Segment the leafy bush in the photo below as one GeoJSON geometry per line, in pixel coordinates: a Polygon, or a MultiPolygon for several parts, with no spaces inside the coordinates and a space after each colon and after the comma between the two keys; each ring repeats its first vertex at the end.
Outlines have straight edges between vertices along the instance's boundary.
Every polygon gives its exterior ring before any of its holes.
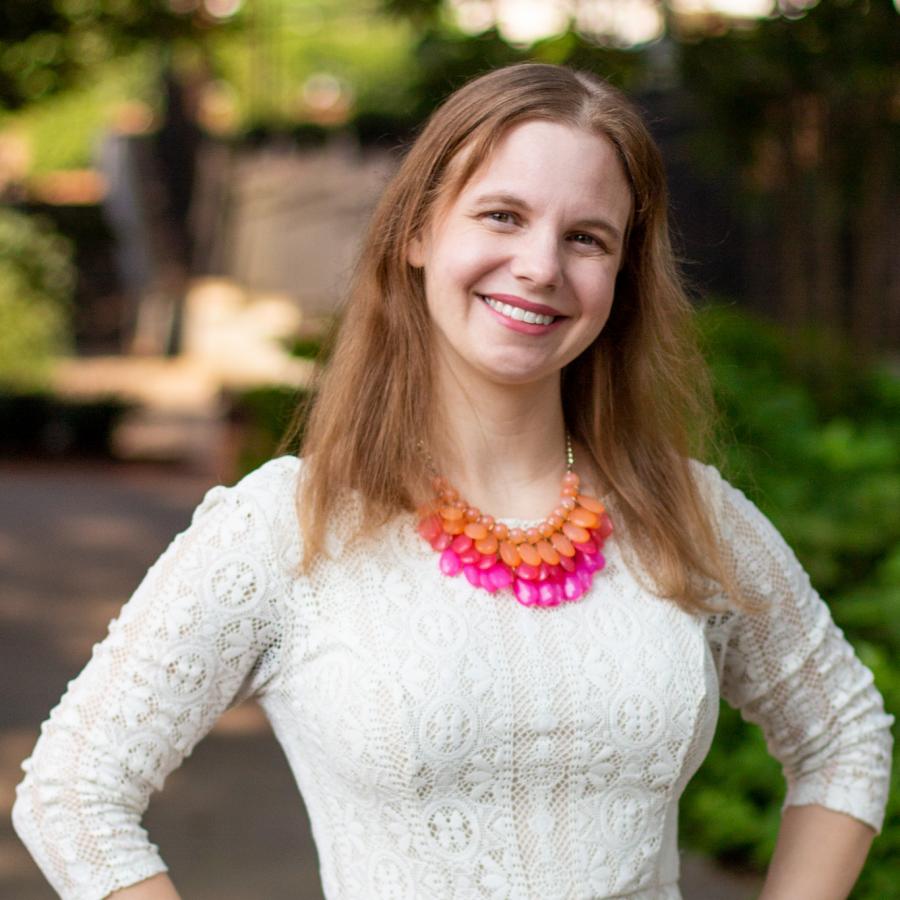
{"type": "MultiPolygon", "coordinates": [[[[860,366],[847,352],[816,333],[789,338],[777,328],[723,307],[704,311],[701,320],[723,414],[724,474],[744,490],[774,522],[796,553],[864,662],[873,669],[889,713],[900,714],[900,499],[900,380],[880,365],[860,366]]],[[[683,841],[691,846],[725,860],[763,869],[774,846],[784,788],[778,766],[767,754],[760,731],[744,723],[735,711],[723,705],[716,739],[709,757],[685,793],[681,816],[683,841]]],[[[885,825],[853,896],[862,900],[900,898],[895,862],[900,856],[900,789],[895,778],[885,825]]]]}
{"type": "MultiPolygon", "coordinates": [[[[240,473],[248,473],[273,457],[299,408],[308,400],[308,394],[304,391],[282,386],[257,387],[234,395],[230,398],[230,418],[239,430],[237,467],[240,473]]],[[[284,449],[284,452],[296,452],[297,446],[284,449]]]]}
{"type": "Polygon", "coordinates": [[[9,209],[0,209],[0,387],[15,388],[34,386],[44,380],[53,357],[67,347],[69,342],[69,312],[75,278],[70,246],[45,219],[9,209]]]}

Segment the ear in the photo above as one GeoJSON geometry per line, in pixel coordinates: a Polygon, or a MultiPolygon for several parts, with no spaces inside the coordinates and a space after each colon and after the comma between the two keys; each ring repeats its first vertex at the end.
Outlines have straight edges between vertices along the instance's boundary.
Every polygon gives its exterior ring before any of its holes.
{"type": "Polygon", "coordinates": [[[410,240],[407,250],[406,259],[408,264],[415,269],[424,268],[425,260],[425,243],[422,235],[417,235],[410,240]]]}

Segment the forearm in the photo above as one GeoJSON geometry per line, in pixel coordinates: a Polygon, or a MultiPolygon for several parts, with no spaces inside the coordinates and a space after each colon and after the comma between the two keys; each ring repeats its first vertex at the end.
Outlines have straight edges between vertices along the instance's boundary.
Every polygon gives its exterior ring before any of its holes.
{"type": "Polygon", "coordinates": [[[817,805],[789,806],[784,812],[775,850],[760,900],[846,900],[862,868],[875,833],[871,827],[852,817],[817,805]]]}
{"type": "Polygon", "coordinates": [[[116,891],[109,895],[105,900],[180,900],[180,896],[166,873],[162,873],[121,890],[116,891]]]}

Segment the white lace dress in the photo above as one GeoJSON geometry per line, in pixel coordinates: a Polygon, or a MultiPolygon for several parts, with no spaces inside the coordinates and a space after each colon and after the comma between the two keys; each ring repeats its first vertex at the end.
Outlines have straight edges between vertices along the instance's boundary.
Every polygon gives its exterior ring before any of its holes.
{"type": "Polygon", "coordinates": [[[715,727],[720,694],[761,727],[788,780],[786,804],[821,804],[881,828],[890,768],[890,722],[867,669],[858,661],[796,560],[767,519],[711,467],[696,467],[749,593],[767,601],[766,613],[693,616],[645,592],[625,567],[615,537],[607,544],[608,564],[583,600],[552,609],[524,608],[503,592],[493,596],[439,573],[435,553],[416,535],[414,516],[399,516],[384,541],[349,548],[342,541],[352,513],[329,536],[333,559],[302,580],[291,575],[299,547],[292,500],[300,461],[284,456],[261,467],[232,488],[212,488],[188,527],[156,562],[43,727],[12,811],[15,828],[56,890],[65,898],[95,900],[166,869],[140,823],[149,798],[228,706],[252,694],[260,700],[289,761],[310,814],[325,894],[330,900],[628,898],[678,899],[678,798],[707,753],[715,727]]]}

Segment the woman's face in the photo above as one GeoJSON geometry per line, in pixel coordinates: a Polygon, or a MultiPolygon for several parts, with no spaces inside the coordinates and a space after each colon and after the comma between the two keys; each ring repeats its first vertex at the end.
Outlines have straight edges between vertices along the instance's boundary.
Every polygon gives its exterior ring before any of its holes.
{"type": "Polygon", "coordinates": [[[442,359],[458,373],[506,384],[526,384],[555,376],[593,342],[608,319],[623,251],[623,239],[633,203],[627,177],[614,148],[606,138],[562,124],[536,120],[514,126],[451,203],[435,215],[426,232],[410,246],[409,264],[423,269],[427,302],[442,359]]]}

